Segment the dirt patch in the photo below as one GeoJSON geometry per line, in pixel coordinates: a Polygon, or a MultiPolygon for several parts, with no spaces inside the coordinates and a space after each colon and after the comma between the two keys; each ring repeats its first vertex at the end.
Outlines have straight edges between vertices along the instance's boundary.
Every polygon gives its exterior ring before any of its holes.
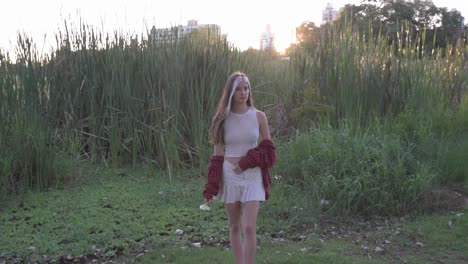
{"type": "MultiPolygon", "coordinates": [[[[443,256],[433,256],[424,243],[425,234],[419,229],[415,230],[404,228],[410,223],[413,216],[409,215],[398,217],[384,217],[374,216],[370,218],[357,217],[338,219],[332,216],[328,216],[324,214],[321,217],[317,226],[316,230],[322,239],[327,240],[337,239],[350,242],[356,246],[355,250],[351,250],[346,254],[361,256],[366,256],[370,259],[376,258],[391,263],[408,263],[405,259],[409,255],[417,254],[431,262],[438,262],[447,263],[454,260],[466,260],[466,254],[456,251],[451,252],[451,256],[448,261],[443,259],[443,256]]],[[[468,193],[457,190],[441,188],[429,191],[421,194],[417,201],[416,215],[423,214],[455,214],[457,212],[463,212],[465,208],[468,208],[468,193]]],[[[449,221],[447,228],[451,228],[449,221]]]]}
{"type": "Polygon", "coordinates": [[[422,212],[426,213],[443,212],[458,211],[462,210],[468,206],[468,196],[458,191],[447,189],[437,189],[422,193],[419,197],[417,201],[418,207],[422,212]]]}

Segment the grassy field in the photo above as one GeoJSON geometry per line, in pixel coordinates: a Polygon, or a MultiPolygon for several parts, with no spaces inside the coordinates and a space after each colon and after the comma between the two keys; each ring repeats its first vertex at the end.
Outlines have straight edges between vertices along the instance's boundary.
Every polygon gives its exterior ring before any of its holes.
{"type": "Polygon", "coordinates": [[[280,159],[273,169],[272,199],[262,205],[258,223],[258,263],[468,263],[468,225],[465,197],[455,195],[454,190],[468,194],[468,105],[466,47],[463,38],[447,48],[420,54],[418,42],[402,39],[390,45],[384,36],[368,40],[351,29],[329,29],[318,45],[309,48],[298,46],[291,51],[289,60],[283,60],[273,53],[254,50],[239,51],[224,39],[190,38],[169,43],[153,42],[150,32],[142,33],[140,40],[124,35],[109,36],[82,24],[67,26],[56,34],[58,48],[47,55],[39,53],[32,39],[19,35],[14,63],[0,50],[0,229],[0,263],[40,262],[45,263],[103,262],[188,263],[212,263],[233,262],[228,243],[227,219],[222,204],[216,202],[210,212],[199,211],[208,158],[212,150],[208,136],[211,117],[227,76],[234,71],[242,70],[251,78],[256,107],[266,113],[280,159]],[[330,201],[330,205],[321,205],[321,200],[330,201]]]}
{"type": "MultiPolygon", "coordinates": [[[[82,163],[80,167],[81,181],[62,189],[50,189],[45,192],[32,192],[2,201],[0,212],[0,263],[19,263],[35,260],[45,263],[57,261],[61,263],[71,263],[75,261],[90,262],[94,259],[100,262],[110,260],[119,263],[136,261],[146,263],[233,263],[228,240],[227,221],[222,204],[218,201],[213,204],[212,210],[207,212],[199,210],[203,180],[189,171],[178,173],[170,182],[165,175],[147,175],[146,170],[116,169],[82,163]],[[183,234],[177,235],[176,229],[183,230],[183,234]],[[201,247],[197,247],[194,243],[200,243],[201,247]]],[[[258,223],[258,263],[468,263],[468,210],[463,210],[420,216],[408,216],[397,218],[347,219],[343,220],[323,215],[318,217],[306,207],[308,203],[303,200],[304,194],[274,180],[271,200],[262,205],[258,223]]]]}

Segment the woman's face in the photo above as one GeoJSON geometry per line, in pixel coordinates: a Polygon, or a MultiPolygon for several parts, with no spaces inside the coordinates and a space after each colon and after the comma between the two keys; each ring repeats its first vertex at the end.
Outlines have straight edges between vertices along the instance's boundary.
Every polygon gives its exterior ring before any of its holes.
{"type": "Polygon", "coordinates": [[[240,103],[246,103],[249,97],[250,90],[249,86],[247,82],[240,82],[235,91],[232,98],[232,102],[237,104],[240,103]]]}

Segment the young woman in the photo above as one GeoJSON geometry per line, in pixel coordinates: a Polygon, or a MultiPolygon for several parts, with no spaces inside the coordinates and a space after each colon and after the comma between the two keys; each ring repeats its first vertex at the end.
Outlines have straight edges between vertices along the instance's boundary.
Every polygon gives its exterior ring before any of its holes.
{"type": "Polygon", "coordinates": [[[274,145],[271,140],[266,115],[254,107],[249,78],[243,72],[234,72],[227,80],[212,121],[211,132],[211,140],[214,145],[214,150],[208,170],[208,177],[204,191],[205,203],[209,204],[215,195],[223,201],[227,212],[231,247],[237,263],[247,264],[254,263],[256,250],[256,223],[260,202],[268,199],[271,180],[269,169],[276,162],[277,157],[274,145]],[[242,231],[244,236],[243,241],[241,235],[242,231]]]}

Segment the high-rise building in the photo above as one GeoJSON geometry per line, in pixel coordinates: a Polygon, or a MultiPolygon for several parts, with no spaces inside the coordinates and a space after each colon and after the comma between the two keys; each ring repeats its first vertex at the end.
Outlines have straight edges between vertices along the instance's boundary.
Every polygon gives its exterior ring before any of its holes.
{"type": "Polygon", "coordinates": [[[322,23],[324,24],[333,21],[336,17],[338,13],[336,9],[334,9],[330,3],[329,4],[328,2],[326,7],[322,12],[322,23]]]}
{"type": "Polygon", "coordinates": [[[266,27],[266,32],[262,33],[260,39],[260,50],[273,50],[275,49],[274,44],[274,33],[272,32],[269,24],[267,24],[266,27]]]}

